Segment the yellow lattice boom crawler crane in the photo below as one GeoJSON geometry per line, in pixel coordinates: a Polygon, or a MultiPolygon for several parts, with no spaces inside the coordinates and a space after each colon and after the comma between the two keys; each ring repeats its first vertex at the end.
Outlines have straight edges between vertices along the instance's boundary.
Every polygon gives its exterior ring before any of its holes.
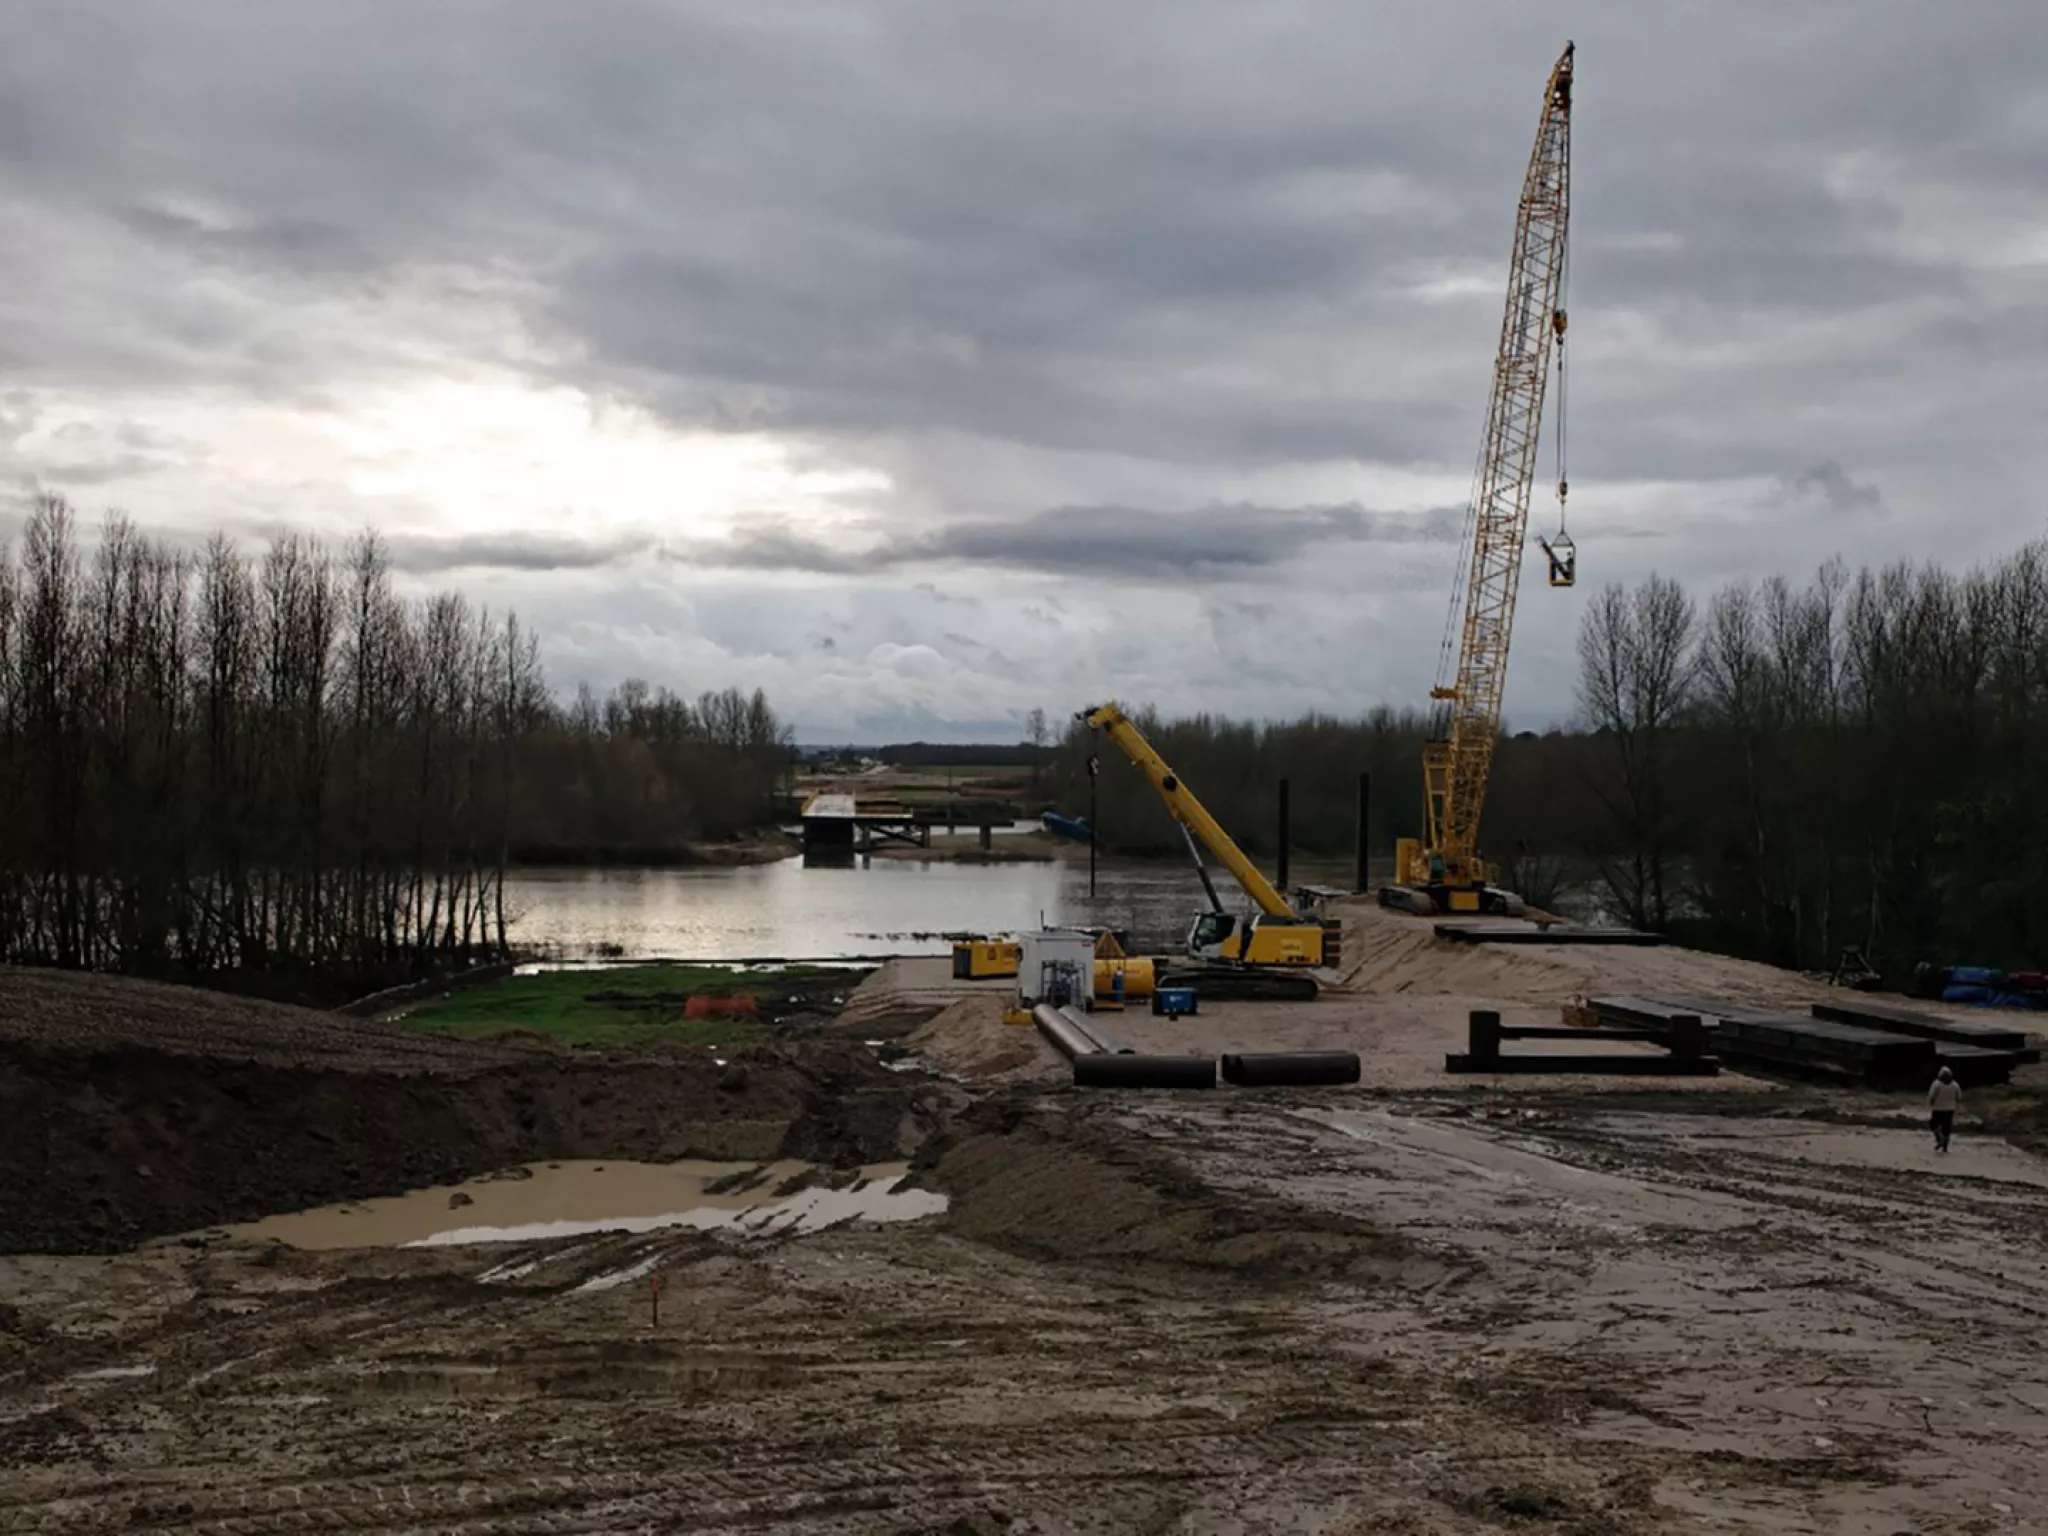
{"type": "Polygon", "coordinates": [[[1496,870],[1478,855],[1478,833],[1502,712],[1512,624],[1521,574],[1546,385],[1554,351],[1560,382],[1556,421],[1560,525],[1555,539],[1538,539],[1548,558],[1551,586],[1570,586],[1575,578],[1576,552],[1563,524],[1565,479],[1563,386],[1573,47],[1568,43],[1548,78],[1541,121],[1521,192],[1508,293],[1460,572],[1435,689],[1436,727],[1424,753],[1427,836],[1397,841],[1395,884],[1382,890],[1383,903],[1422,912],[1519,912],[1520,898],[1495,887],[1496,870]],[[1443,682],[1456,637],[1456,675],[1443,682]]]}

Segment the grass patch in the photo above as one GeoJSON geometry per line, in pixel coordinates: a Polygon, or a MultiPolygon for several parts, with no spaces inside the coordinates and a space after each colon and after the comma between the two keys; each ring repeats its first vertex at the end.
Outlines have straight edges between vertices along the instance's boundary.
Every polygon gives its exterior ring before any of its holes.
{"type": "Polygon", "coordinates": [[[635,966],[591,970],[551,971],[458,990],[411,1011],[402,1022],[418,1027],[474,1036],[512,1029],[530,1030],[569,1045],[731,1045],[760,1040],[769,1033],[772,1008],[789,997],[839,993],[855,986],[861,973],[835,968],[802,966],[742,971],[716,966],[635,966]],[[752,995],[763,1012],[758,1016],[684,1018],[689,996],[752,995]]]}

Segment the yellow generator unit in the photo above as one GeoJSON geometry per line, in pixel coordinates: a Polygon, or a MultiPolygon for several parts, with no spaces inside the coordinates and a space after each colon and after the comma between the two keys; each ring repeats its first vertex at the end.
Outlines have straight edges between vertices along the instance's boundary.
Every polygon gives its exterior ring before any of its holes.
{"type": "Polygon", "coordinates": [[[952,974],[955,979],[981,979],[1018,976],[1022,946],[1018,940],[978,937],[974,939],[955,941],[952,951],[952,974]]]}

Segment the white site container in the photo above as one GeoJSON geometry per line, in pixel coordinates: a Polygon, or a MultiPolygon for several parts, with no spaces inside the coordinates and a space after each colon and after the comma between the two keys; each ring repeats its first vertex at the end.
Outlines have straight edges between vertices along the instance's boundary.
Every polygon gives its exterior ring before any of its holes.
{"type": "Polygon", "coordinates": [[[1072,929],[1045,929],[1022,934],[1017,993],[1022,1006],[1029,1007],[1041,1001],[1072,1003],[1085,1008],[1091,1005],[1096,941],[1092,934],[1072,929]],[[1062,983],[1066,988],[1066,995],[1059,995],[1062,983]]]}

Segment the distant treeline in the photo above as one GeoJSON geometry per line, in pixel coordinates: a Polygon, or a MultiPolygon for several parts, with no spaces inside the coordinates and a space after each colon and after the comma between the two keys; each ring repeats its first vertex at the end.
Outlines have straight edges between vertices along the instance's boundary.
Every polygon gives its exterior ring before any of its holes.
{"type": "Polygon", "coordinates": [[[1831,562],[1802,589],[1780,580],[1724,587],[1702,607],[1672,582],[1654,578],[1632,592],[1610,587],[1595,600],[1580,634],[1580,709],[1593,732],[1575,822],[1611,899],[1636,921],[1661,925],[1683,914],[1711,943],[1788,965],[1829,967],[1853,944],[1896,980],[1919,958],[2027,969],[2048,968],[2048,542],[2033,544],[1998,565],[1957,575],[1929,565],[1851,572],[1831,562]]]}
{"type": "MultiPolygon", "coordinates": [[[[1503,882],[1548,905],[1578,889],[1627,922],[1790,967],[1828,969],[1853,945],[1898,981],[1922,958],[2048,969],[2048,544],[2033,545],[1996,567],[1959,576],[1929,566],[1854,573],[1830,563],[1803,590],[1779,579],[1724,588],[1702,607],[1669,579],[1595,595],[1579,636],[1578,718],[1570,730],[1513,735],[1500,743],[1482,829],[1482,850],[1503,865],[1503,882]]],[[[1381,709],[1359,719],[1314,717],[1283,725],[1138,715],[1147,735],[1242,845],[1271,868],[1279,777],[1291,779],[1292,841],[1299,852],[1348,856],[1355,850],[1357,774],[1372,774],[1370,850],[1377,859],[1422,825],[1420,754],[1428,719],[1381,709]]],[[[1101,753],[1098,833],[1109,848],[1176,855],[1185,848],[1150,787],[1116,750],[1076,725],[1058,747],[1048,786],[1063,811],[1088,811],[1087,754],[1101,753]]]]}
{"type": "Polygon", "coordinates": [[[531,632],[446,593],[413,602],[396,596],[382,544],[365,534],[336,558],[306,539],[285,535],[254,559],[219,535],[195,555],[143,537],[123,518],[111,519],[89,560],[80,554],[68,505],[48,496],[35,504],[18,551],[0,550],[0,961],[224,980],[289,995],[333,995],[504,952],[509,921],[503,876],[517,857],[626,846],[670,850],[758,826],[781,810],[790,754],[786,733],[761,694],[711,693],[694,702],[631,682],[601,701],[584,688],[566,708],[552,702],[531,632]]]}
{"type": "MultiPolygon", "coordinates": [[[[1382,708],[1355,719],[1316,715],[1284,724],[1262,724],[1207,715],[1164,721],[1152,709],[1124,703],[1143,733],[1246,852],[1270,860],[1277,839],[1277,783],[1289,778],[1291,843],[1297,851],[1330,856],[1353,855],[1357,836],[1358,775],[1372,775],[1370,850],[1391,857],[1394,836],[1417,831],[1422,813],[1421,755],[1428,728],[1425,715],[1382,708]]],[[[1089,813],[1088,757],[1092,751],[1100,759],[1096,824],[1101,845],[1123,853],[1185,855],[1185,843],[1146,779],[1112,744],[1076,721],[1055,750],[1048,788],[1062,812],[1083,817],[1089,813]]],[[[1504,744],[1496,779],[1498,801],[1488,812],[1489,831],[1513,822],[1513,742],[1504,744]]]]}

